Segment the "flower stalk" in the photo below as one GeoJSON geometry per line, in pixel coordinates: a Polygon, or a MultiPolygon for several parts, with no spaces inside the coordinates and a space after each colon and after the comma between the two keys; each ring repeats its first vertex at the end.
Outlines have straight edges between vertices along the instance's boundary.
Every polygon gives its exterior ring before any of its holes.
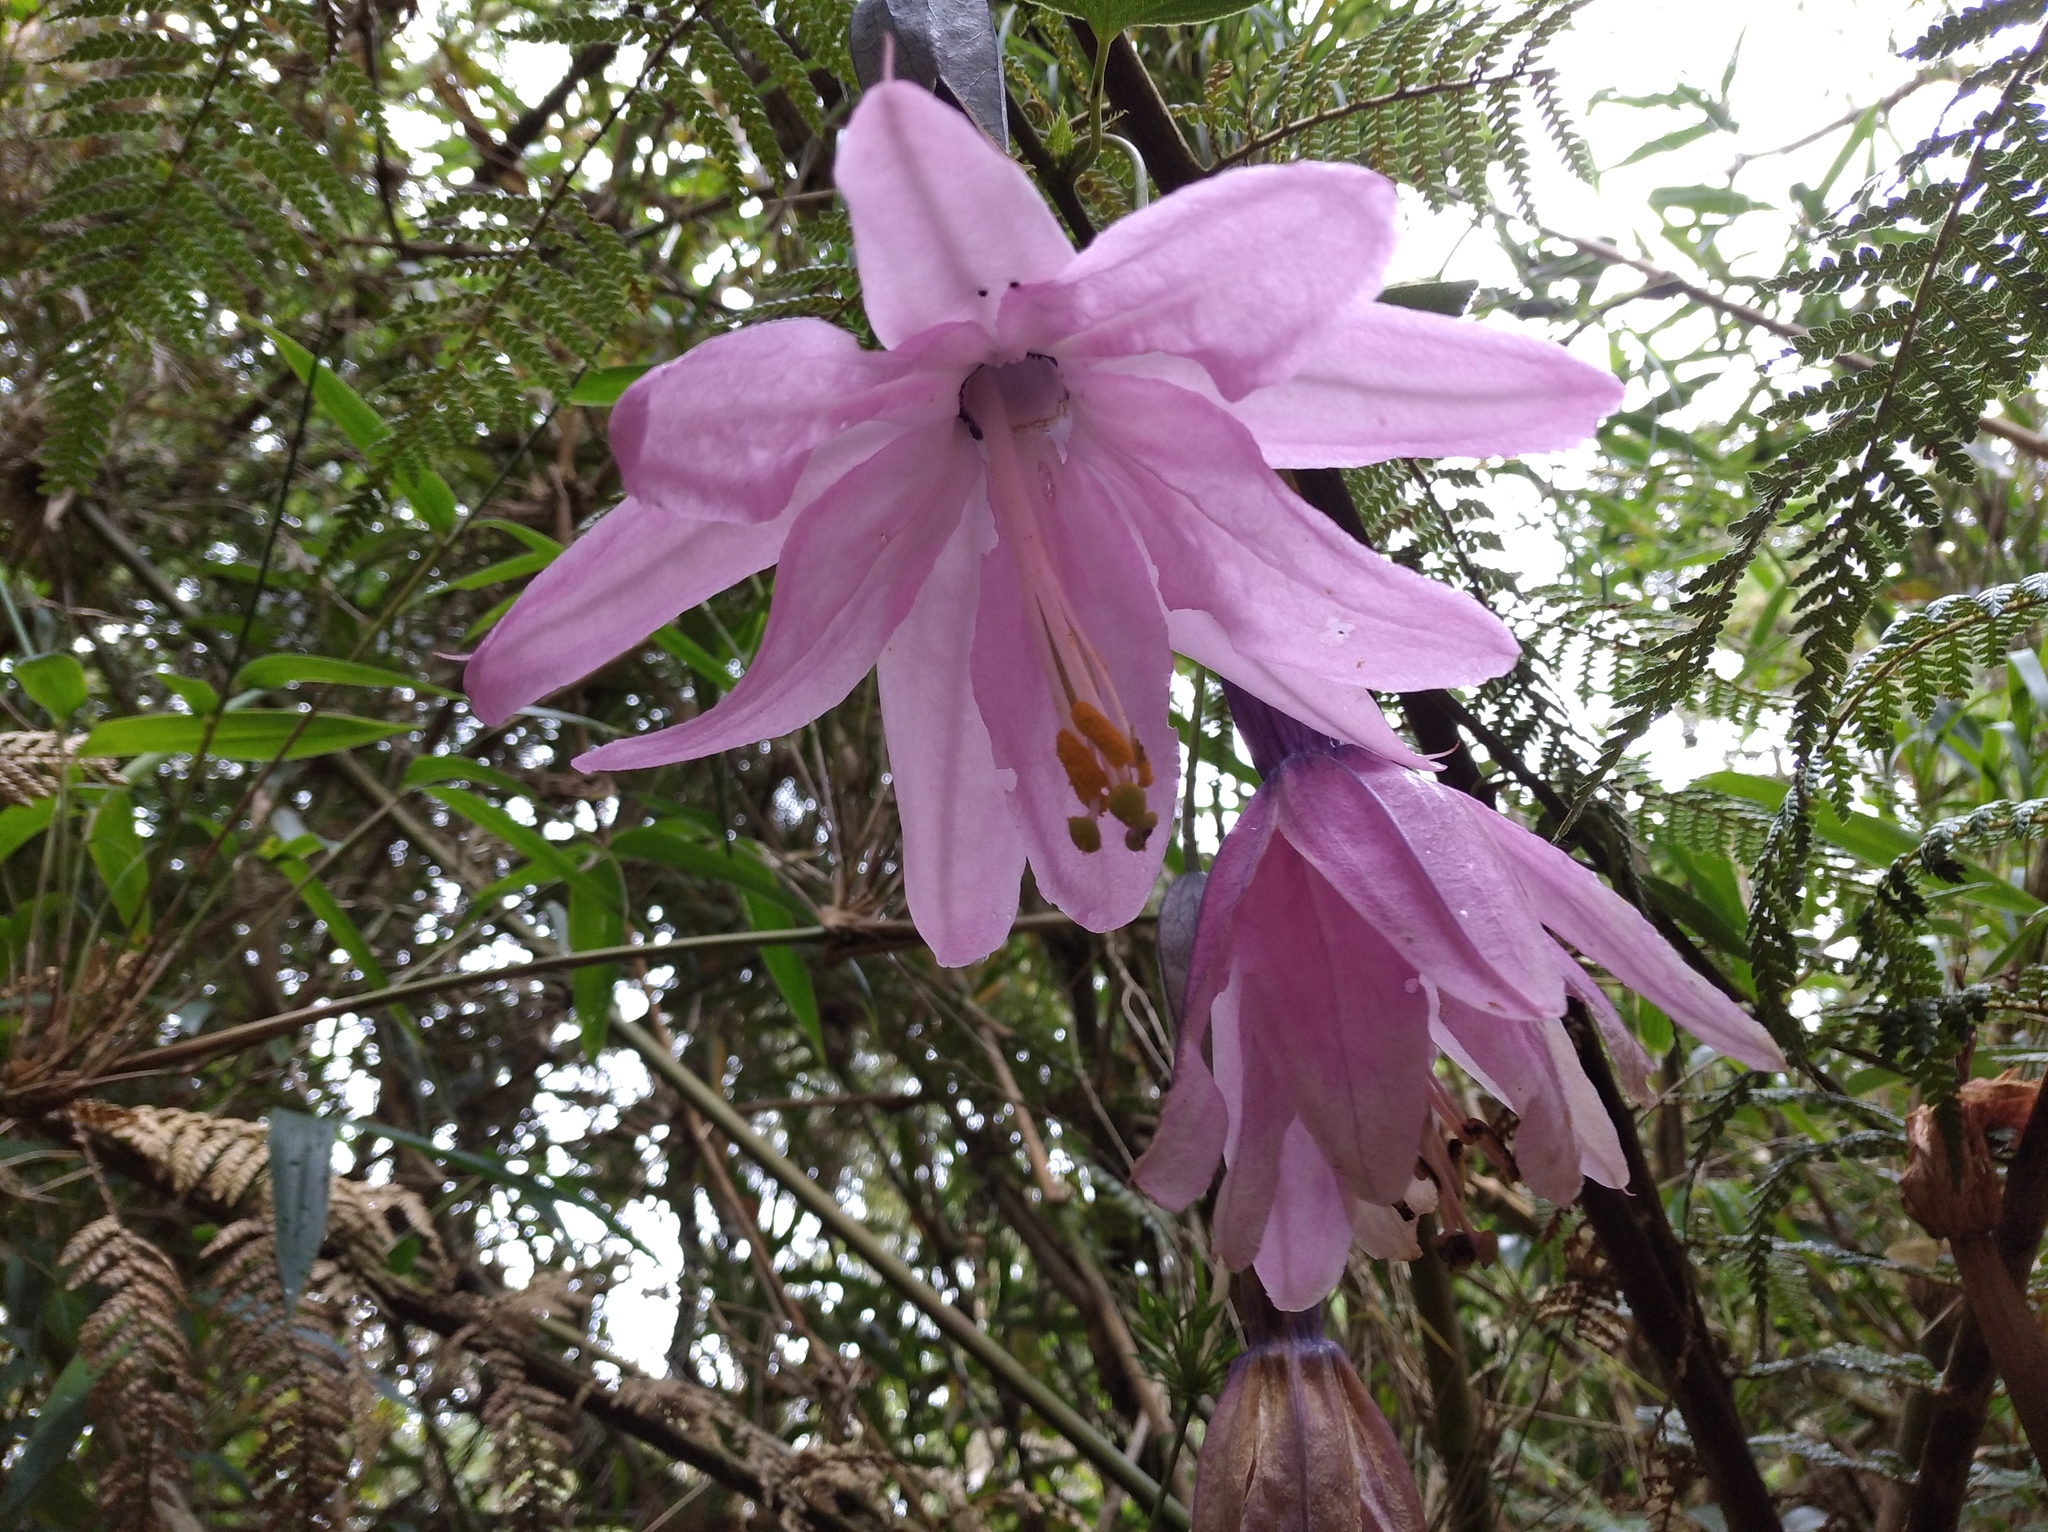
{"type": "Polygon", "coordinates": [[[1478,1401],[1471,1387],[1453,1273],[1438,1249],[1433,1217],[1424,1215],[1416,1232],[1421,1254],[1409,1263],[1410,1288],[1424,1331],[1424,1351],[1433,1404],[1432,1435],[1447,1476],[1449,1491],[1449,1526],[1456,1532],[1495,1532],[1496,1516],[1490,1473],[1490,1453],[1483,1433],[1478,1401]]]}

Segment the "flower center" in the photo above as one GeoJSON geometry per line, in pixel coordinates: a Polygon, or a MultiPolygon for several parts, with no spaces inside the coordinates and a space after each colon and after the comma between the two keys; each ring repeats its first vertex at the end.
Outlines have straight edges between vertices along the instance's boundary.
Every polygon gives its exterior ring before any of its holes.
{"type": "Polygon", "coordinates": [[[988,492],[999,534],[1010,548],[1020,574],[1035,648],[1061,723],[1052,742],[1055,755],[1085,812],[1068,818],[1069,836],[1083,853],[1101,849],[1104,814],[1123,825],[1126,847],[1142,851],[1159,818],[1146,801],[1155,776],[1098,650],[1089,640],[1059,576],[1042,523],[1058,496],[1055,468],[1068,419],[1069,398],[1055,360],[1034,354],[1016,363],[982,366],[969,376],[961,391],[961,415],[981,445],[987,464],[988,492]]]}

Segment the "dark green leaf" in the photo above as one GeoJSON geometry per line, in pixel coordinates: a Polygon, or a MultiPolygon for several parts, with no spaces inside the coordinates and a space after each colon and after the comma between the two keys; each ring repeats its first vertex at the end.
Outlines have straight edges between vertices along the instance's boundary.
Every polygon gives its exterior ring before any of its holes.
{"type": "Polygon", "coordinates": [[[296,1306],[325,1236],[337,1122],[331,1119],[279,1108],[272,1111],[269,1120],[269,1163],[277,1265],[288,1311],[296,1306]]]}

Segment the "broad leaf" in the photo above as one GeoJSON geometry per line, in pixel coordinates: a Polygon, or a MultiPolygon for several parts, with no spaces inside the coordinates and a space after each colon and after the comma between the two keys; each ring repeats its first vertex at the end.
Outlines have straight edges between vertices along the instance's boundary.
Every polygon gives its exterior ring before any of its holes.
{"type": "Polygon", "coordinates": [[[593,369],[585,374],[568,393],[564,402],[574,405],[593,407],[608,407],[616,402],[631,384],[651,369],[652,364],[640,364],[593,369]]]}
{"type": "Polygon", "coordinates": [[[872,87],[884,74],[885,38],[894,38],[892,69],[896,78],[911,80],[930,89],[941,83],[970,118],[1001,146],[1009,147],[1001,53],[987,0],[858,0],[851,15],[849,45],[860,84],[872,87]]]}
{"type": "Polygon", "coordinates": [[[33,701],[60,724],[67,719],[87,700],[88,690],[85,673],[78,660],[69,653],[57,652],[17,661],[13,668],[13,676],[33,701]]]}

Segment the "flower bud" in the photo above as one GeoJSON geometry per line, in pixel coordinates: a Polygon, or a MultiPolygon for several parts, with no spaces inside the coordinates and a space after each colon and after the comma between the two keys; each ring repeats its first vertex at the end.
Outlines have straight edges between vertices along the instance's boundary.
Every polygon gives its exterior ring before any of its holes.
{"type": "Polygon", "coordinates": [[[1192,1532],[1422,1532],[1427,1524],[1417,1489],[1396,1437],[1341,1349],[1322,1334],[1322,1308],[1283,1314],[1273,1309],[1263,1293],[1241,1275],[1234,1300],[1246,1324],[1248,1349],[1234,1361],[1209,1426],[1197,1468],[1192,1532]]]}

